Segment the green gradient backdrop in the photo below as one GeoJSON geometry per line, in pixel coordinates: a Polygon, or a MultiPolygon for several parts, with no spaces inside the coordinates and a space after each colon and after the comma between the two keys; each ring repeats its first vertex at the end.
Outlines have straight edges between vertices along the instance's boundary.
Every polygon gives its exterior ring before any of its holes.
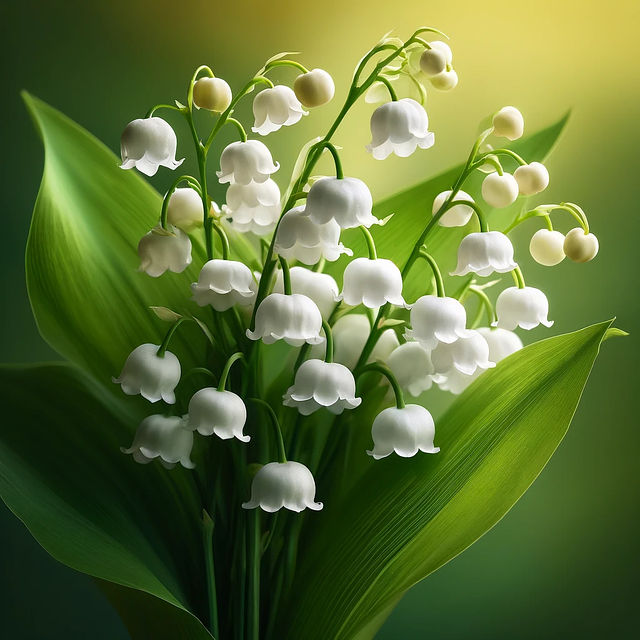
{"type": "MultiPolygon", "coordinates": [[[[521,108],[530,131],[551,123],[573,106],[573,121],[549,165],[552,177],[545,201],[572,200],[585,207],[602,247],[597,260],[584,266],[565,262],[551,271],[527,261],[526,244],[537,223],[521,228],[517,239],[529,281],[541,285],[550,296],[555,334],[618,315],[618,326],[633,332],[630,338],[607,342],[567,439],[535,485],[502,522],[471,549],[410,592],[379,634],[384,639],[622,638],[631,635],[637,568],[638,419],[631,394],[636,391],[638,347],[638,296],[632,278],[637,275],[637,196],[640,89],[638,20],[640,7],[636,1],[539,0],[535,3],[429,2],[336,1],[307,4],[289,1],[222,3],[186,0],[84,2],[23,0],[4,7],[0,41],[3,50],[2,151],[4,171],[0,260],[3,288],[0,358],[6,362],[55,358],[36,332],[25,291],[23,257],[30,216],[42,169],[42,152],[17,93],[23,87],[56,106],[117,150],[122,127],[156,102],[182,97],[194,67],[207,62],[236,89],[275,51],[301,50],[304,65],[330,70],[339,86],[337,100],[293,127],[268,138],[285,176],[301,144],[326,130],[338,108],[356,60],[392,27],[404,36],[423,23],[439,27],[450,35],[460,86],[451,94],[430,93],[428,111],[437,142],[433,149],[404,160],[393,157],[382,163],[365,154],[370,106],[360,104],[336,136],[348,172],[366,180],[379,198],[462,160],[473,140],[479,120],[507,103],[521,108]]],[[[126,631],[90,580],[52,561],[4,507],[0,511],[1,567],[0,636],[10,638],[127,638],[126,631]]],[[[160,172],[153,182],[160,190],[167,186],[168,172],[160,172]]]]}

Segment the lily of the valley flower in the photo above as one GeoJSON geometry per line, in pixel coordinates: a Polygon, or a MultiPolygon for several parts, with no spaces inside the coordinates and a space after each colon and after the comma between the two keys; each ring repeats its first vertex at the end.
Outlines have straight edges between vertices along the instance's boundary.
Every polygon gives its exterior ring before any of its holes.
{"type": "Polygon", "coordinates": [[[248,329],[246,333],[251,340],[261,340],[266,344],[272,344],[281,339],[293,346],[302,346],[305,342],[312,345],[323,343],[324,339],[320,334],[322,326],[322,316],[316,304],[307,296],[299,294],[288,295],[276,293],[272,293],[263,300],[258,308],[255,319],[255,331],[248,329]]]}
{"type": "Polygon", "coordinates": [[[502,233],[493,231],[470,233],[461,242],[458,249],[458,262],[456,270],[449,275],[463,276],[473,272],[484,277],[490,275],[495,272],[504,273],[514,270],[518,265],[514,262],[514,248],[508,237],[502,233]]]}
{"type": "Polygon", "coordinates": [[[191,285],[192,299],[201,307],[209,304],[217,311],[225,311],[237,304],[247,306],[252,303],[254,295],[252,287],[253,278],[251,270],[243,263],[237,261],[214,259],[207,262],[203,267],[198,278],[198,282],[191,285]]]}
{"type": "MultiPolygon", "coordinates": [[[[466,225],[472,217],[474,210],[469,206],[462,204],[458,204],[447,210],[439,219],[438,224],[444,227],[458,227],[466,225]]],[[[439,194],[434,200],[432,210],[432,214],[435,216],[451,193],[450,189],[439,194]]],[[[453,199],[453,202],[460,201],[474,202],[473,198],[465,192],[460,190],[453,199]]]]}
{"type": "Polygon", "coordinates": [[[420,343],[422,347],[430,351],[440,343],[453,343],[459,339],[470,336],[470,331],[465,328],[466,322],[466,311],[463,305],[457,300],[453,298],[429,295],[420,297],[411,308],[410,316],[411,328],[405,331],[405,339],[409,341],[413,339],[420,343]]]}
{"type": "Polygon", "coordinates": [[[519,167],[514,171],[514,177],[518,185],[520,194],[527,196],[535,195],[546,189],[549,184],[549,173],[545,166],[537,162],[533,162],[519,167]]]}
{"type": "Polygon", "coordinates": [[[121,136],[121,155],[122,161],[121,168],[128,169],[135,167],[141,172],[148,176],[155,175],[160,165],[175,170],[184,160],[177,161],[175,157],[177,148],[177,138],[175,132],[163,118],[155,117],[142,119],[137,119],[128,124],[121,136]]]}
{"type": "Polygon", "coordinates": [[[230,144],[223,150],[220,159],[221,170],[216,173],[220,183],[226,183],[246,185],[252,182],[264,183],[279,169],[279,164],[274,162],[269,150],[262,142],[255,140],[248,140],[244,142],[239,141],[230,144]]]}
{"type": "Polygon", "coordinates": [[[506,172],[501,175],[496,171],[487,175],[483,182],[481,191],[484,199],[490,206],[497,208],[504,208],[511,205],[517,199],[519,192],[519,186],[514,176],[506,172]]]}
{"type": "Polygon", "coordinates": [[[576,227],[568,232],[565,238],[563,248],[565,254],[573,261],[578,263],[582,263],[590,261],[597,255],[599,248],[599,243],[597,237],[591,233],[585,233],[581,227],[576,227]]]}
{"type": "Polygon", "coordinates": [[[414,397],[420,396],[422,392],[431,388],[433,381],[434,368],[432,363],[430,353],[417,342],[407,342],[394,350],[387,359],[387,365],[395,376],[401,388],[409,393],[414,397]]]}
{"type": "Polygon", "coordinates": [[[200,108],[215,112],[224,112],[229,106],[232,99],[232,92],[230,86],[225,80],[218,78],[202,77],[193,85],[193,102],[196,108],[200,108]]]}
{"type": "Polygon", "coordinates": [[[389,102],[377,108],[372,115],[370,124],[372,136],[372,142],[366,147],[368,152],[376,159],[385,160],[392,152],[401,157],[409,157],[417,148],[426,149],[433,146],[435,139],[433,133],[428,130],[428,117],[424,108],[417,101],[408,98],[389,102]]]}
{"type": "Polygon", "coordinates": [[[473,374],[478,368],[483,370],[494,367],[495,363],[489,360],[489,348],[486,340],[481,334],[474,330],[469,330],[467,336],[462,337],[450,344],[440,342],[431,353],[431,358],[435,373],[446,375],[455,370],[467,375],[473,374]]]}
{"type": "Polygon", "coordinates": [[[512,106],[502,107],[499,112],[494,115],[492,122],[494,130],[493,132],[496,137],[504,137],[510,140],[515,140],[521,137],[524,131],[524,119],[519,110],[512,106]]]}
{"type": "Polygon", "coordinates": [[[316,486],[312,473],[305,465],[292,461],[286,462],[271,462],[260,468],[253,480],[251,488],[251,497],[249,501],[242,504],[243,509],[251,509],[259,507],[269,513],[275,512],[283,508],[296,512],[300,512],[307,508],[316,511],[323,509],[323,504],[315,501],[316,486]]]}
{"type": "Polygon", "coordinates": [[[253,102],[253,112],[255,119],[255,123],[251,130],[263,136],[278,130],[283,126],[289,126],[299,122],[303,115],[308,115],[308,112],[304,111],[300,102],[291,87],[281,85],[265,89],[258,93],[253,102]]]}
{"type": "Polygon", "coordinates": [[[330,262],[337,260],[342,254],[353,255],[352,251],[339,242],[341,228],[335,220],[330,220],[324,224],[315,224],[306,214],[304,205],[303,205],[294,208],[285,213],[279,224],[273,250],[279,255],[288,260],[295,259],[307,265],[314,265],[323,257],[330,262]]]}
{"type": "MultiPolygon", "coordinates": [[[[203,205],[201,197],[194,189],[188,187],[186,188],[178,188],[171,194],[167,209],[167,219],[170,224],[188,233],[192,232],[203,225],[203,205]]],[[[212,207],[214,211],[218,210],[217,205],[212,202],[212,207]]]]}
{"type": "Polygon", "coordinates": [[[280,191],[277,185],[271,178],[263,182],[253,182],[247,185],[232,184],[227,191],[225,213],[231,220],[232,227],[241,233],[252,232],[258,235],[265,235],[273,231],[280,216],[280,191]]]}
{"type": "Polygon", "coordinates": [[[434,446],[435,424],[431,415],[427,409],[419,405],[409,404],[403,408],[389,407],[376,416],[372,426],[373,450],[366,452],[376,460],[389,456],[393,451],[402,457],[413,457],[419,451],[427,453],[437,453],[440,449],[434,446]]]}
{"type": "Polygon", "coordinates": [[[183,427],[191,432],[197,430],[202,436],[210,436],[214,434],[224,440],[235,437],[243,442],[250,442],[250,436],[242,434],[247,418],[247,409],[242,399],[236,394],[232,392],[209,387],[197,391],[192,397],[189,403],[187,422],[183,427]]]}
{"type": "MultiPolygon", "coordinates": [[[[305,268],[296,266],[290,269],[291,287],[292,293],[296,293],[304,295],[311,299],[318,307],[323,317],[327,318],[330,316],[336,305],[335,299],[339,291],[338,286],[334,278],[327,274],[315,272],[305,268]]],[[[284,293],[284,284],[282,271],[278,271],[275,284],[273,290],[274,293],[284,293]]]]}
{"type": "Polygon", "coordinates": [[[325,105],[333,98],[335,91],[335,85],[331,76],[325,71],[321,69],[315,69],[299,75],[294,82],[294,91],[297,98],[306,108],[313,108],[325,105]]]}
{"type": "Polygon", "coordinates": [[[150,402],[155,403],[162,399],[169,404],[175,404],[175,389],[180,379],[181,373],[181,368],[179,360],[173,353],[166,351],[163,357],[157,355],[160,346],[147,343],[135,348],[127,358],[119,378],[112,378],[113,383],[120,384],[124,393],[128,395],[141,395],[150,402]]]}
{"type": "Polygon", "coordinates": [[[529,247],[531,255],[535,261],[544,266],[553,266],[558,264],[564,260],[565,256],[564,248],[565,236],[556,230],[540,229],[532,236],[529,247]]]}
{"type": "Polygon", "coordinates": [[[135,461],[145,465],[158,457],[165,468],[171,469],[178,463],[188,469],[193,469],[195,465],[190,458],[193,445],[193,434],[183,428],[184,422],[183,417],[158,415],[150,415],[142,421],[136,431],[132,445],[128,448],[121,447],[121,451],[126,454],[132,454],[135,461]]]}
{"type": "Polygon", "coordinates": [[[369,227],[379,222],[372,213],[373,200],[370,192],[365,183],[356,178],[345,177],[340,179],[333,177],[325,177],[314,183],[308,193],[304,214],[308,216],[313,223],[321,226],[335,220],[342,229],[347,229],[362,226],[369,227]]]}
{"type": "Polygon", "coordinates": [[[355,306],[361,304],[369,308],[376,308],[388,303],[402,307],[406,306],[402,294],[403,281],[400,271],[392,261],[384,259],[357,258],[348,264],[343,274],[343,291],[335,300],[343,300],[348,306],[355,306]]]}
{"type": "Polygon", "coordinates": [[[142,237],[138,245],[138,255],[141,261],[139,271],[143,271],[153,277],[159,277],[168,270],[175,273],[182,273],[192,262],[191,252],[192,245],[188,235],[181,230],[170,225],[168,230],[164,230],[159,222],[156,227],[142,237]]]}
{"type": "Polygon", "coordinates": [[[439,74],[428,79],[434,88],[441,91],[449,91],[455,88],[458,83],[458,76],[455,70],[453,68],[446,70],[439,74]]]}
{"type": "Polygon", "coordinates": [[[424,50],[420,56],[419,62],[420,68],[426,77],[430,78],[439,74],[445,71],[447,64],[447,55],[441,50],[432,46],[432,48],[424,50]]]}
{"type": "Polygon", "coordinates": [[[339,415],[346,409],[354,409],[360,405],[362,400],[356,396],[356,384],[352,372],[342,364],[315,359],[311,359],[302,363],[296,374],[294,383],[284,396],[284,406],[297,408],[301,415],[309,415],[318,410],[324,408],[328,409],[331,413],[339,415]]]}
{"type": "Polygon", "coordinates": [[[549,308],[548,300],[543,292],[536,288],[526,286],[522,288],[512,287],[502,290],[496,302],[496,309],[497,321],[494,326],[514,331],[518,326],[528,331],[541,324],[550,328],[554,322],[547,319],[549,308]]]}

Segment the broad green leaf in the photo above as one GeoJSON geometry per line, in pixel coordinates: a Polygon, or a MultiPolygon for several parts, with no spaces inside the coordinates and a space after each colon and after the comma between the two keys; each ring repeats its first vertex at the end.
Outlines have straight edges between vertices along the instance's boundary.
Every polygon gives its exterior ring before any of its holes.
{"type": "Polygon", "coordinates": [[[374,636],[381,617],[406,590],[463,551],[501,519],[537,477],[565,435],[610,322],[605,322],[576,332],[552,338],[527,346],[475,381],[437,424],[436,444],[442,449],[438,455],[420,454],[408,460],[395,455],[373,464],[340,504],[326,504],[324,518],[316,525],[300,551],[301,564],[292,591],[296,595],[283,612],[279,637],[292,639],[312,637],[316,640],[365,640],[374,636]]]}
{"type": "MultiPolygon", "coordinates": [[[[191,473],[178,468],[169,471],[157,464],[139,465],[119,451],[119,446],[130,446],[133,429],[141,417],[73,366],[66,364],[0,367],[0,395],[5,419],[0,430],[0,494],[8,506],[26,525],[37,540],[57,560],[89,575],[127,587],[133,602],[146,600],[145,611],[151,612],[168,627],[183,630],[170,637],[211,640],[211,636],[193,614],[206,615],[206,582],[199,518],[201,506],[191,473]]],[[[139,625],[130,629],[135,639],[150,640],[161,636],[139,625]]]]}

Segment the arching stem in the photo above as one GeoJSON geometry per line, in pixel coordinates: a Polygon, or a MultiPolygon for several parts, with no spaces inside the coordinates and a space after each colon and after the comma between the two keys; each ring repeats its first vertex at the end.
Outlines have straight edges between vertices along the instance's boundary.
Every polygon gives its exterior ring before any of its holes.
{"type": "Polygon", "coordinates": [[[423,246],[420,251],[420,255],[430,266],[436,281],[436,289],[438,297],[445,297],[445,291],[444,284],[441,272],[438,266],[436,261],[426,250],[423,246]]]}
{"type": "Polygon", "coordinates": [[[170,341],[172,337],[177,329],[185,320],[185,318],[180,318],[174,322],[169,329],[166,334],[156,354],[160,358],[164,358],[170,341]]]}
{"type": "Polygon", "coordinates": [[[226,382],[232,365],[238,360],[244,358],[243,352],[237,352],[228,358],[220,377],[218,385],[217,390],[221,392],[225,391],[226,382]]]}
{"type": "Polygon", "coordinates": [[[272,424],[278,452],[278,463],[286,463],[287,461],[283,437],[277,416],[271,406],[266,402],[257,398],[250,398],[249,401],[263,408],[263,409],[268,415],[272,424]]]}
{"type": "Polygon", "coordinates": [[[400,386],[395,376],[387,366],[380,363],[372,363],[356,370],[356,377],[368,372],[376,372],[381,374],[387,378],[393,389],[396,400],[396,406],[399,410],[405,408],[404,396],[400,386]]]}

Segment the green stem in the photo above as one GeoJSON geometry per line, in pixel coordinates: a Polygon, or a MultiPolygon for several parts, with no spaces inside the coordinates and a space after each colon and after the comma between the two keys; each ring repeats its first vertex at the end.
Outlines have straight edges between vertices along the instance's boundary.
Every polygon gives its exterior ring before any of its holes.
{"type": "Polygon", "coordinates": [[[281,265],[283,276],[283,287],[285,295],[291,295],[292,291],[291,284],[291,278],[289,265],[284,257],[278,256],[281,265]]]}
{"type": "Polygon", "coordinates": [[[243,358],[244,354],[241,352],[237,352],[228,358],[220,377],[217,389],[218,391],[223,392],[225,389],[227,379],[232,365],[238,360],[243,358]]]}
{"type": "Polygon", "coordinates": [[[420,257],[427,261],[430,266],[436,281],[436,288],[438,297],[446,297],[445,291],[444,284],[441,272],[439,268],[435,259],[427,252],[425,248],[420,249],[420,257]]]}
{"type": "Polygon", "coordinates": [[[381,75],[378,77],[378,81],[385,85],[390,95],[392,101],[394,102],[398,101],[398,97],[396,92],[391,83],[386,77],[381,75]]]}
{"type": "Polygon", "coordinates": [[[271,406],[266,402],[257,398],[249,398],[249,401],[262,407],[268,414],[273,427],[278,453],[278,463],[286,463],[287,461],[283,437],[277,416],[271,406]]]}
{"type": "Polygon", "coordinates": [[[368,252],[369,259],[373,260],[377,259],[377,253],[374,241],[372,236],[369,230],[364,225],[359,227],[363,234],[365,238],[367,244],[368,252]]]}
{"type": "Polygon", "coordinates": [[[324,148],[328,149],[332,155],[334,160],[336,172],[336,179],[343,179],[344,177],[342,165],[338,152],[336,148],[332,143],[327,140],[323,140],[318,143],[311,148],[314,149],[321,150],[324,148]]]}
{"type": "Polygon", "coordinates": [[[500,148],[502,149],[493,150],[479,156],[478,161],[479,162],[484,159],[488,162],[489,160],[486,156],[495,155],[503,155],[508,156],[516,160],[521,167],[528,164],[523,158],[512,150],[508,149],[500,148]]]}
{"type": "Polygon", "coordinates": [[[220,238],[222,245],[222,260],[228,260],[230,255],[230,246],[227,234],[224,230],[221,223],[215,222],[212,219],[211,223],[213,228],[216,232],[220,238]]]}
{"type": "Polygon", "coordinates": [[[514,270],[511,271],[515,282],[518,288],[522,289],[525,288],[525,284],[524,277],[521,270],[518,265],[514,270]]]}
{"type": "Polygon", "coordinates": [[[164,358],[170,341],[173,335],[177,329],[185,320],[185,318],[180,318],[174,322],[169,329],[166,334],[156,354],[160,358],[164,358]]]}
{"type": "Polygon", "coordinates": [[[160,219],[162,228],[168,231],[168,207],[170,199],[180,183],[184,181],[200,195],[201,195],[201,190],[199,182],[196,179],[189,175],[182,175],[174,181],[164,197],[162,206],[160,219]]]}
{"type": "Polygon", "coordinates": [[[209,601],[210,621],[210,630],[215,639],[219,639],[218,622],[217,599],[214,564],[213,539],[214,523],[207,511],[203,509],[203,535],[205,551],[207,580],[209,601]]]}
{"type": "MultiPolygon", "coordinates": [[[[483,158],[482,164],[489,164],[493,166],[496,170],[499,176],[504,176],[504,171],[501,164],[497,158],[495,158],[493,152],[490,154],[483,158]]],[[[478,162],[473,166],[481,166],[478,162]]]]}
{"type": "Polygon", "coordinates": [[[481,309],[483,305],[486,313],[489,326],[491,326],[493,322],[497,320],[494,307],[491,301],[487,295],[483,290],[476,287],[470,287],[469,291],[475,294],[479,298],[481,305],[481,309]]]}
{"type": "Polygon", "coordinates": [[[247,135],[245,130],[243,126],[236,118],[228,117],[225,124],[230,124],[234,125],[237,129],[240,135],[240,142],[247,142],[247,135]]]}
{"type": "Polygon", "coordinates": [[[211,378],[215,381],[217,380],[216,376],[208,369],[203,367],[196,367],[191,369],[183,376],[182,375],[181,384],[182,384],[188,379],[193,376],[198,374],[205,375],[211,378]]]}
{"type": "Polygon", "coordinates": [[[296,68],[304,73],[308,73],[310,71],[301,64],[295,61],[291,60],[277,60],[271,62],[266,65],[263,73],[267,73],[269,71],[273,68],[281,66],[288,66],[296,68]]]}
{"type": "Polygon", "coordinates": [[[173,111],[182,112],[182,110],[176,106],[167,104],[158,104],[153,107],[149,110],[145,116],[145,119],[152,117],[155,111],[159,109],[168,109],[173,111]]]}
{"type": "Polygon", "coordinates": [[[325,363],[333,363],[334,345],[332,331],[331,327],[327,321],[323,319],[322,324],[325,333],[326,341],[326,348],[325,363]]]}
{"type": "Polygon", "coordinates": [[[404,396],[400,386],[395,376],[387,366],[380,363],[372,363],[356,370],[356,377],[369,372],[376,372],[384,375],[392,386],[396,399],[396,405],[398,409],[403,409],[405,406],[404,396]]]}
{"type": "Polygon", "coordinates": [[[260,519],[259,509],[253,509],[248,512],[246,516],[248,520],[247,529],[247,551],[248,579],[247,589],[248,593],[246,614],[247,618],[247,640],[259,640],[260,636],[260,519]]]}

